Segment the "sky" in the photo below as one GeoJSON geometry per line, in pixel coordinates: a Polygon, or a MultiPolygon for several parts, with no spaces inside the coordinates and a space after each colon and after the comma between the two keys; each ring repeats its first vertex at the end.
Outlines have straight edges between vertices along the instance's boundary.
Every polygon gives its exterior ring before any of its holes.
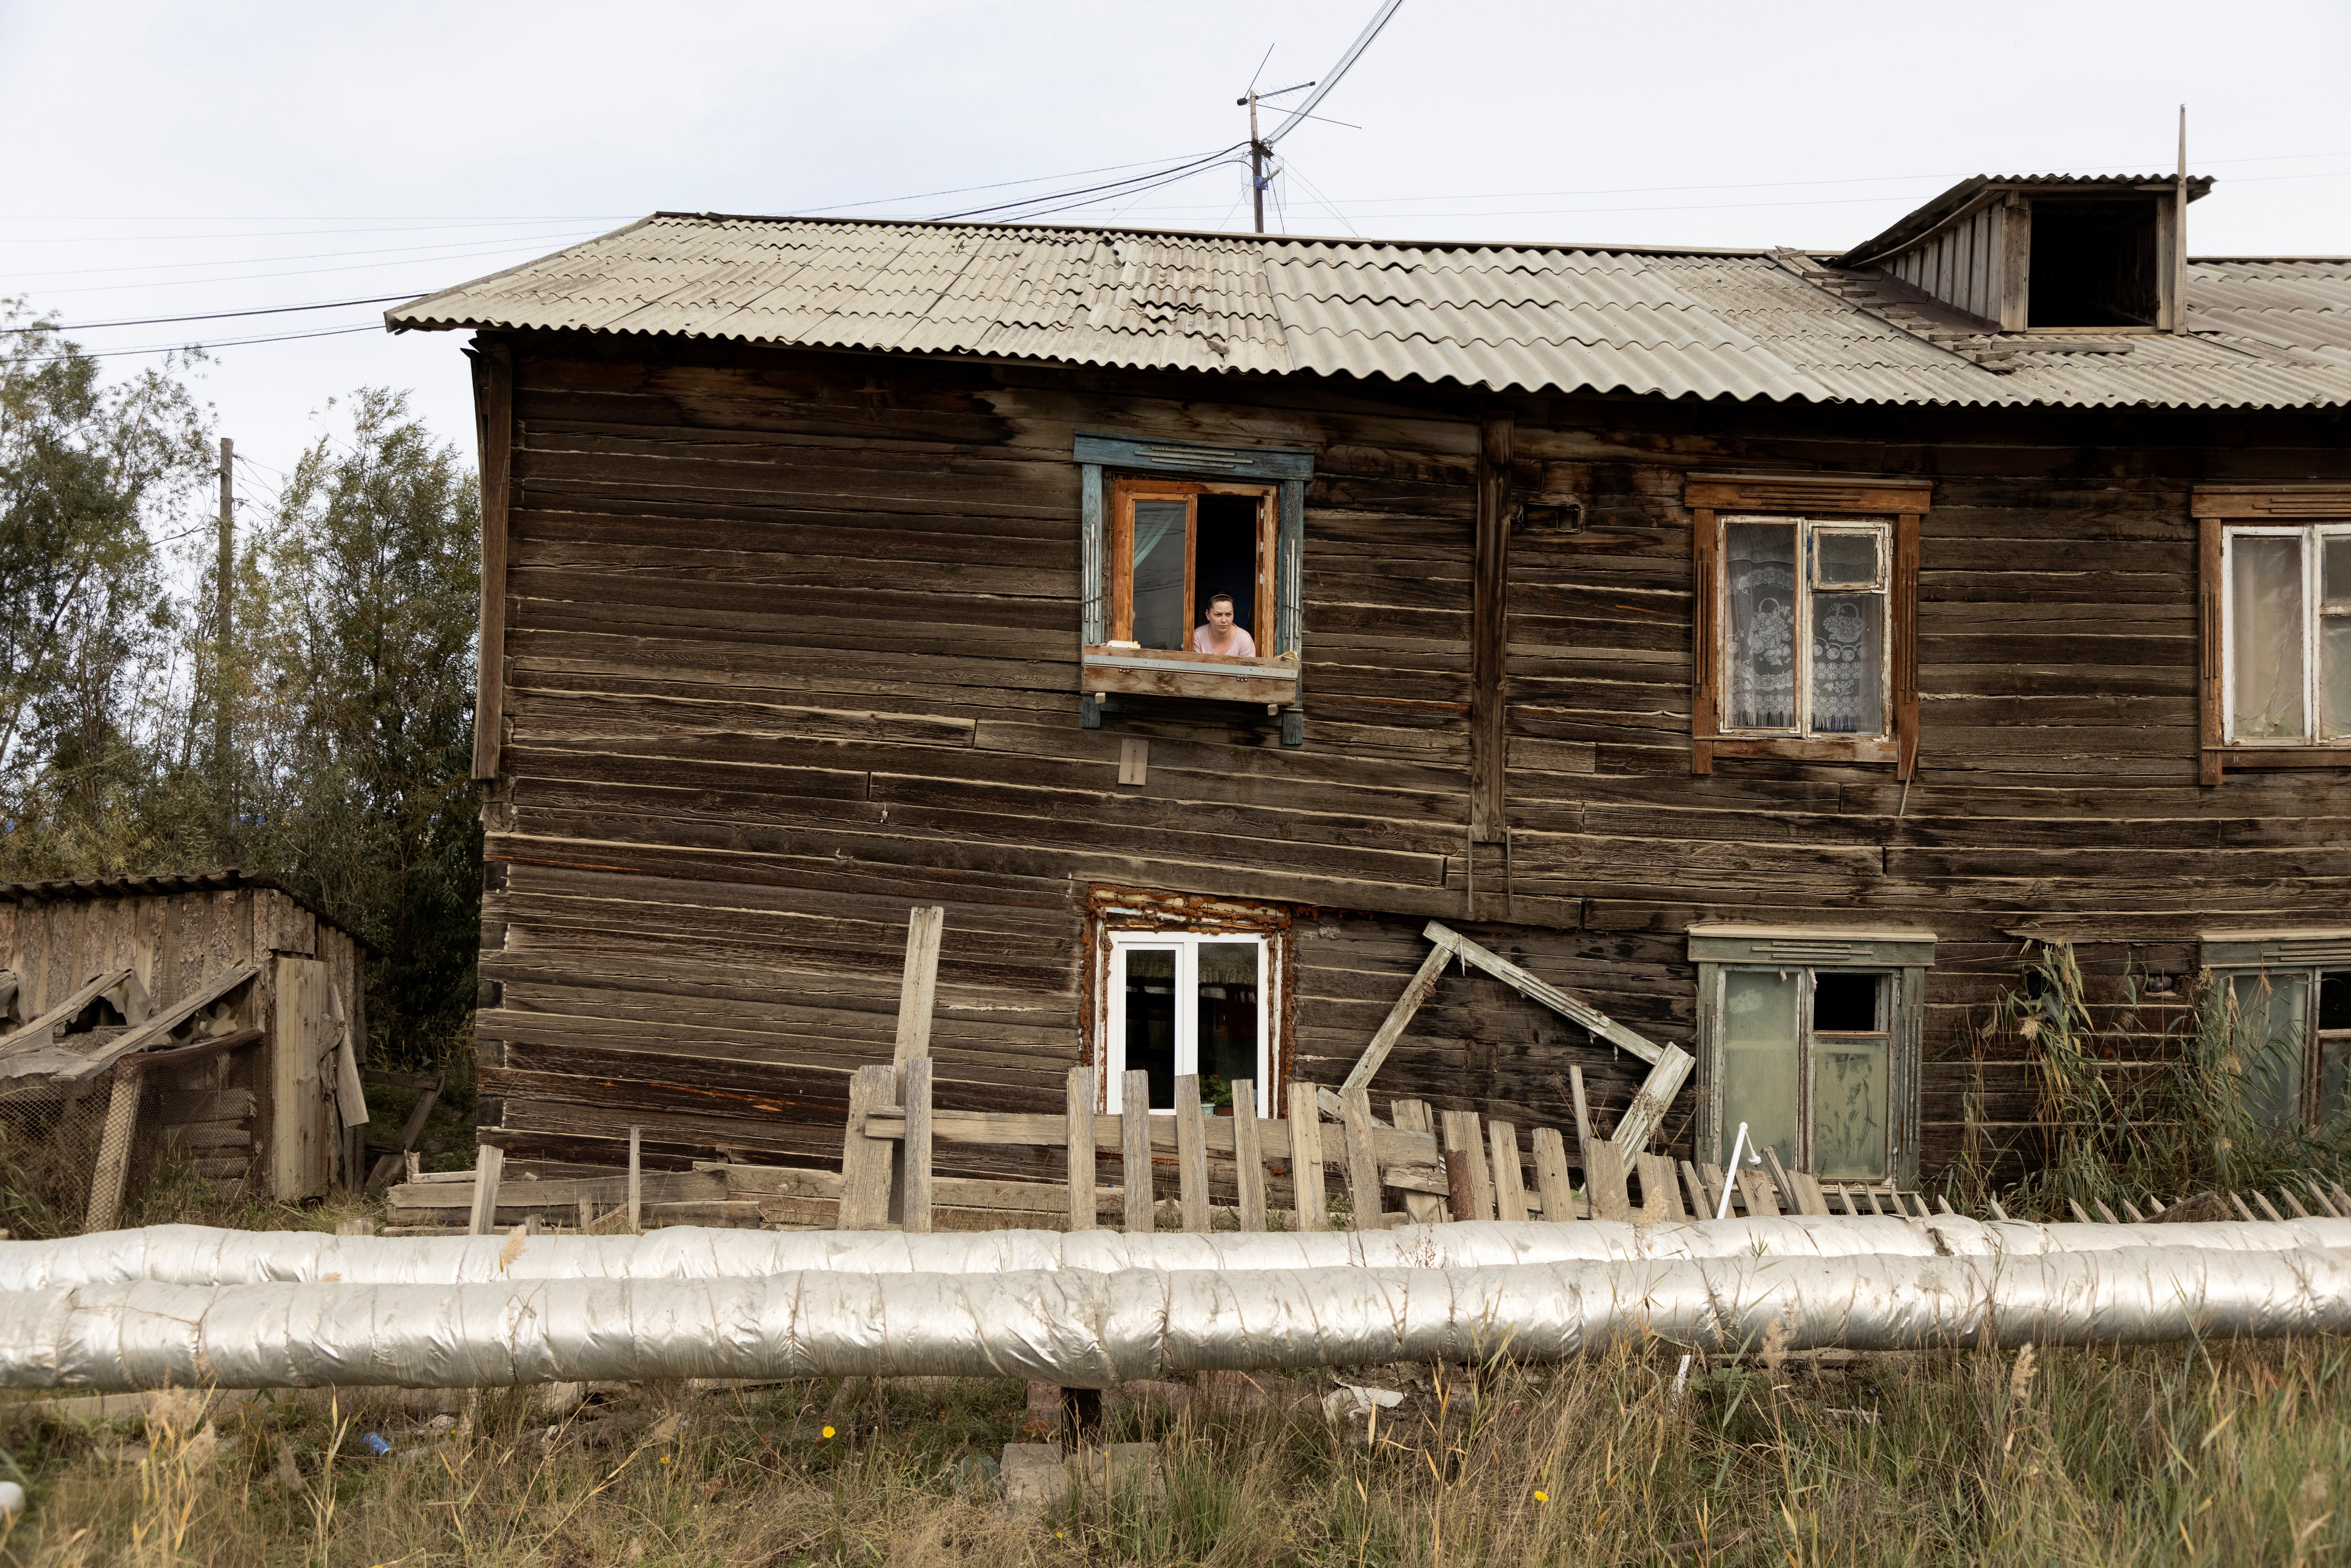
{"type": "MultiPolygon", "coordinates": [[[[1246,230],[1246,171],[1216,156],[1247,136],[1238,96],[1321,78],[1364,29],[1379,0],[1219,0],[1124,5],[1044,0],[864,0],[860,4],[489,0],[329,5],[0,0],[0,144],[16,149],[0,190],[0,292],[64,321],[116,371],[157,364],[159,347],[208,345],[192,383],[237,444],[247,505],[265,505],[300,450],[336,424],[334,401],[366,384],[402,388],[436,434],[473,455],[473,413],[459,333],[383,334],[380,303],[170,324],[98,324],[419,295],[511,266],[658,210],[928,217],[1061,193],[1205,158],[1197,172],[1111,202],[1078,194],[1046,221],[1246,230]]],[[[1406,0],[1354,67],[1281,144],[1270,229],[1376,237],[1845,247],[1971,173],[2170,172],[2179,104],[2189,105],[2190,167],[2219,183],[2190,214],[2197,256],[2351,255],[2351,121],[2339,78],[2351,55],[2351,0],[2193,7],[2166,0],[1771,6],[1687,0],[1669,5],[1406,0]]]]}

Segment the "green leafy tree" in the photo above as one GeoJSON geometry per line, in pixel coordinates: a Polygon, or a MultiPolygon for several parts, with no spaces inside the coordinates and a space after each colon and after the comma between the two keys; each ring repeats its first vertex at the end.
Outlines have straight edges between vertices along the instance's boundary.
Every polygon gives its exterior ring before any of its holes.
{"type": "Polygon", "coordinates": [[[213,475],[206,412],[188,392],[172,362],[109,384],[96,361],[16,301],[0,301],[0,790],[7,831],[0,841],[0,868],[19,876],[129,870],[152,849],[160,735],[180,638],[152,536],[213,475]]]}
{"type": "Polygon", "coordinates": [[[438,1056],[469,1017],[478,935],[480,829],[477,792],[470,776],[478,578],[479,495],[468,463],[410,416],[403,393],[364,388],[350,402],[349,438],[321,437],[293,467],[274,520],[240,572],[240,747],[254,772],[238,789],[247,859],[309,894],[375,950],[369,993],[376,1041],[388,1059],[415,1061],[438,1056]]]}

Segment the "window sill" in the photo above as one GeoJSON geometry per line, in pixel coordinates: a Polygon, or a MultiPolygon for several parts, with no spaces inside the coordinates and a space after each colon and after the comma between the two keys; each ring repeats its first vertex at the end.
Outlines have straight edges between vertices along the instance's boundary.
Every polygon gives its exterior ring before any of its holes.
{"type": "Polygon", "coordinates": [[[1772,758],[1828,762],[1893,765],[1899,761],[1899,743],[1891,737],[1863,738],[1716,737],[1697,742],[1716,758],[1772,758]]]}
{"type": "Polygon", "coordinates": [[[1240,657],[1172,651],[1109,649],[1101,645],[1082,649],[1080,688],[1083,693],[1175,697],[1287,706],[1297,704],[1301,686],[1298,662],[1281,657],[1240,657]]]}
{"type": "Polygon", "coordinates": [[[2314,769],[2351,768],[2351,742],[2333,742],[2297,746],[2227,746],[2205,748],[2209,754],[2218,756],[2221,768],[2231,770],[2314,769]]]}

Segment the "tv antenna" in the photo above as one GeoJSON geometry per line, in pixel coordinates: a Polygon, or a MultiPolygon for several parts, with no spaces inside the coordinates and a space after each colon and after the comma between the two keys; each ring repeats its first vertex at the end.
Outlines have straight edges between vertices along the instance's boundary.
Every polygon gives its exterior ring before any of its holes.
{"type": "Polygon", "coordinates": [[[1261,94],[1252,88],[1235,102],[1249,109],[1250,161],[1255,233],[1265,234],[1264,194],[1272,179],[1281,172],[1279,165],[1269,168],[1274,144],[1303,120],[1314,117],[1311,112],[1371,44],[1402,4],[1404,0],[1384,0],[1377,12],[1328,74],[1319,79],[1261,94]],[[1268,133],[1259,135],[1257,109],[1258,103],[1310,88],[1317,89],[1296,109],[1281,109],[1290,118],[1268,133]]]}

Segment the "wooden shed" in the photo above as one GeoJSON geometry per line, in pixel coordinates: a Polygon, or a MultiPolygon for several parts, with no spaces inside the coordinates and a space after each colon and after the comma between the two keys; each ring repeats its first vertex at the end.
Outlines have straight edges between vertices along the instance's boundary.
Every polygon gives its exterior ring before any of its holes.
{"type": "MultiPolygon", "coordinates": [[[[2035,1071],[2020,1042],[1979,1033],[2046,942],[2075,948],[2125,1090],[2162,1071],[2199,972],[2267,996],[2288,1049],[2273,1119],[2313,1124],[2341,1114],[2351,1042],[2351,260],[2187,257],[2190,178],[1973,180],[1852,252],[1472,244],[670,214],[390,312],[396,329],[471,329],[484,441],[484,616],[476,771],[487,783],[480,1135],[519,1156],[615,1161],[638,1126],[646,1160],[835,1158],[855,1070],[892,1060],[908,909],[945,906],[932,1049],[943,1108],[1059,1114],[1069,1069],[1095,1066],[1107,1115],[1123,1071],[1252,1083],[1339,1085],[1429,956],[1432,920],[1697,1062],[1656,1132],[1664,1148],[1719,1159],[1744,1121],[1792,1167],[1840,1178],[1930,1180],[1979,1136],[2003,1160],[2032,1159],[2035,1071]]],[[[1380,1064],[1379,1089],[1516,1124],[1571,1125],[1578,1069],[1603,1133],[1628,1117],[1648,1066],[1488,976],[1426,969],[1434,988],[1380,1064]]],[[[1023,1151],[953,1146],[957,1174],[1043,1174],[1023,1151]]]]}
{"type": "Polygon", "coordinates": [[[52,1139],[57,1169],[46,1173],[64,1194],[82,1185],[88,1228],[107,1228],[127,1177],[175,1152],[206,1177],[245,1181],[280,1202],[309,1198],[352,1179],[366,1117],[357,1076],[366,1040],[362,946],[298,895],[267,878],[229,869],[200,875],[106,878],[0,885],[0,1111],[22,1137],[52,1139]]]}

